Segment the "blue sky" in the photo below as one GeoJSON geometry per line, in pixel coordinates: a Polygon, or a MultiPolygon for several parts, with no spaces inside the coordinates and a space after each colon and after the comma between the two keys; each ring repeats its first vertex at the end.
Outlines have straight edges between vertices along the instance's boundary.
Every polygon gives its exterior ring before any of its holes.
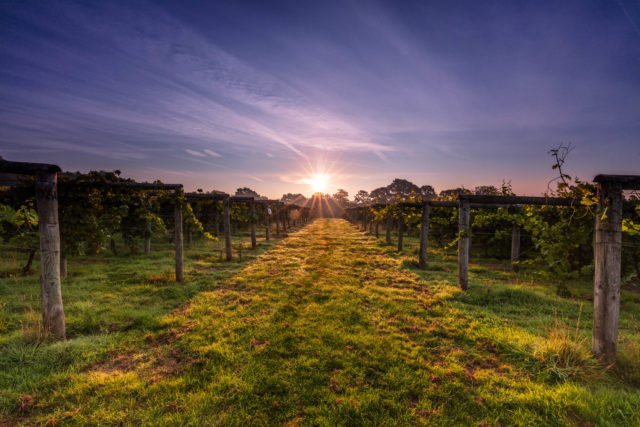
{"type": "Polygon", "coordinates": [[[567,163],[567,172],[588,180],[598,173],[640,173],[640,0],[614,1],[393,2],[305,1],[277,2],[97,2],[7,1],[0,4],[0,155],[8,159],[57,163],[66,170],[117,169],[135,179],[183,183],[189,188],[233,190],[245,185],[273,198],[287,192],[311,193],[307,179],[313,173],[331,174],[329,192],[341,186],[353,194],[360,189],[370,190],[399,177],[440,189],[510,182],[519,194],[541,194],[553,176],[548,149],[570,141],[576,146],[567,163]]]}

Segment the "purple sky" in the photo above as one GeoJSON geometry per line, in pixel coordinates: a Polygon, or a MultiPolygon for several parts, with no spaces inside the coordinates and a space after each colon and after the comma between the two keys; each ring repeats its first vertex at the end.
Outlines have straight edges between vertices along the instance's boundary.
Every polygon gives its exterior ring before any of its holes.
{"type": "Polygon", "coordinates": [[[341,186],[352,195],[359,189],[371,190],[400,177],[441,190],[459,186],[498,185],[509,179],[518,194],[540,195],[553,175],[548,149],[570,141],[577,147],[569,156],[566,172],[588,180],[598,173],[640,173],[640,0],[489,2],[362,1],[220,2],[99,2],[7,1],[0,3],[0,156],[13,160],[57,163],[66,170],[117,169],[136,179],[183,183],[188,188],[232,190],[245,185],[274,198],[286,192],[312,193],[304,181],[313,173],[332,174],[330,192],[341,186]]]}

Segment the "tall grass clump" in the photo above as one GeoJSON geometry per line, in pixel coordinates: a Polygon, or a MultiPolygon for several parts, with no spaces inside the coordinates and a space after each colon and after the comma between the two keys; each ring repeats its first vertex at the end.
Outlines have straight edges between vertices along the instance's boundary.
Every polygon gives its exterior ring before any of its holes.
{"type": "Polygon", "coordinates": [[[556,316],[554,324],[546,328],[546,339],[541,340],[537,345],[534,352],[535,357],[542,367],[543,379],[553,382],[563,382],[569,380],[586,380],[600,377],[606,369],[592,354],[589,345],[588,338],[579,335],[580,318],[582,311],[582,304],[574,331],[569,325],[561,323],[556,316]]]}
{"type": "Polygon", "coordinates": [[[45,330],[42,323],[41,315],[37,313],[28,305],[25,306],[24,319],[20,321],[25,342],[31,344],[39,344],[46,340],[49,334],[45,330]]]}

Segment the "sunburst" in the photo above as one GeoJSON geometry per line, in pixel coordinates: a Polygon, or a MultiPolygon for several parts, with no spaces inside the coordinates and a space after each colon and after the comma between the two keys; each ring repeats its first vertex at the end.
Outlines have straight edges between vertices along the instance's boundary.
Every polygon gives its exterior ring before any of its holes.
{"type": "Polygon", "coordinates": [[[320,192],[321,193],[325,193],[328,189],[329,180],[329,176],[325,174],[315,174],[310,177],[308,181],[311,188],[314,193],[320,192]]]}

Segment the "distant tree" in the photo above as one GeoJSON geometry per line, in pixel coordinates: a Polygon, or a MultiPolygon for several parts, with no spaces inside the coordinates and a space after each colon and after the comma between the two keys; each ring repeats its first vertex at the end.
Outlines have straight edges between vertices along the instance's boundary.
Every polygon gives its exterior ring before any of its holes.
{"type": "Polygon", "coordinates": [[[381,203],[386,203],[390,202],[393,198],[388,187],[379,187],[379,188],[372,190],[369,196],[372,202],[381,203]]]}
{"type": "Polygon", "coordinates": [[[405,200],[409,198],[420,194],[420,188],[416,185],[409,181],[404,179],[396,179],[387,187],[392,196],[399,200],[405,200]]]}
{"type": "Polygon", "coordinates": [[[420,193],[423,199],[431,199],[436,197],[436,193],[434,189],[431,185],[423,185],[420,189],[420,193]]]}
{"type": "Polygon", "coordinates": [[[368,192],[364,190],[359,190],[354,197],[354,202],[356,205],[360,205],[360,206],[368,204],[372,201],[368,192]]]}
{"type": "Polygon", "coordinates": [[[235,195],[238,196],[247,196],[256,198],[260,198],[261,196],[255,191],[247,187],[237,188],[235,195]]]}
{"type": "Polygon", "coordinates": [[[306,197],[299,193],[287,193],[282,196],[281,200],[283,203],[290,204],[295,204],[300,206],[304,206],[307,200],[306,197]]]}
{"type": "Polygon", "coordinates": [[[503,195],[516,195],[513,191],[511,181],[507,181],[503,180],[501,187],[500,194],[503,195]]]}
{"type": "Polygon", "coordinates": [[[348,196],[349,198],[349,195],[347,191],[343,189],[338,189],[336,193],[333,195],[333,199],[337,202],[339,206],[344,207],[348,205],[349,201],[348,196]]]}
{"type": "Polygon", "coordinates": [[[473,194],[470,190],[463,188],[457,188],[453,189],[450,189],[441,191],[439,195],[440,195],[441,198],[448,199],[453,199],[457,197],[458,195],[463,194],[473,194]]]}
{"type": "Polygon", "coordinates": [[[500,192],[495,186],[491,185],[482,185],[484,186],[479,186],[475,187],[474,192],[475,195],[496,195],[500,194],[500,192]]]}

